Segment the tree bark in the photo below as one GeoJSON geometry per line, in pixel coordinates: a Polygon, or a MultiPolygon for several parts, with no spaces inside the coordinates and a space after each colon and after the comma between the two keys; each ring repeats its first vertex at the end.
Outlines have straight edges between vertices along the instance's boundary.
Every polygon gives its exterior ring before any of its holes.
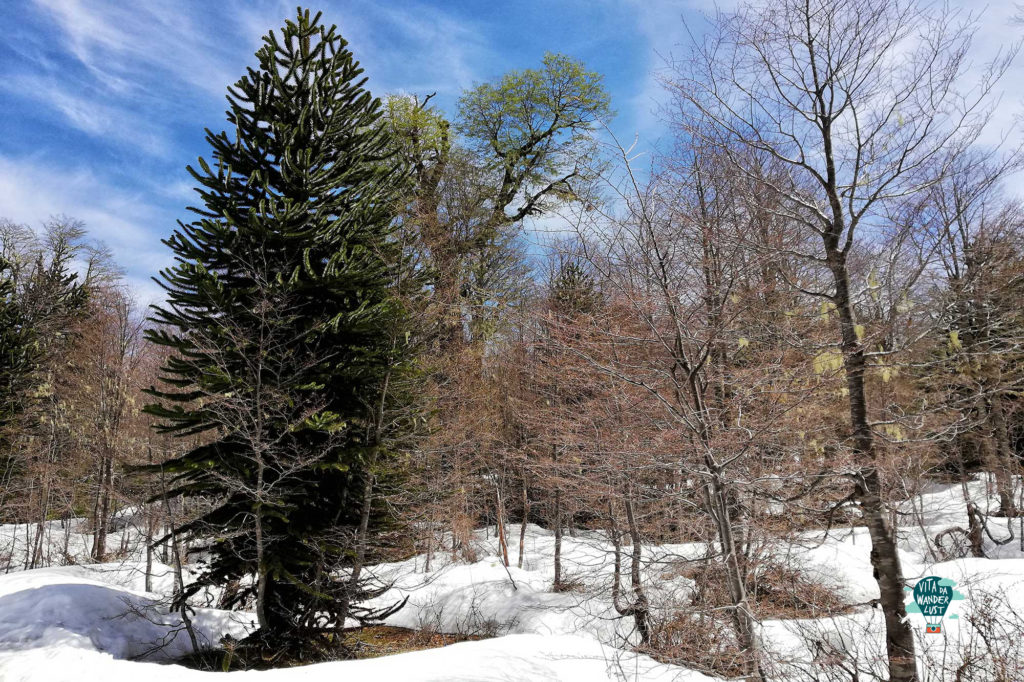
{"type": "Polygon", "coordinates": [[[988,407],[993,429],[993,438],[995,442],[994,453],[994,460],[990,465],[994,474],[997,492],[1000,501],[999,510],[999,516],[1010,517],[1016,516],[1017,512],[1014,502],[1014,482],[1013,473],[1015,468],[1013,464],[1015,458],[1005,417],[1003,401],[1001,396],[997,395],[992,398],[988,407]]]}
{"type": "Polygon", "coordinates": [[[625,502],[628,530],[633,548],[631,560],[631,586],[633,593],[633,601],[627,604],[621,603],[621,538],[615,522],[615,512],[609,501],[609,528],[614,550],[612,593],[612,603],[617,612],[622,616],[632,616],[643,647],[649,645],[651,640],[651,633],[649,617],[649,604],[641,582],[640,566],[642,559],[642,545],[636,524],[631,500],[627,498],[625,502]]]}
{"type": "Polygon", "coordinates": [[[344,597],[342,624],[348,615],[354,595],[357,591],[362,570],[365,563],[367,551],[369,521],[371,516],[375,478],[372,470],[375,463],[375,457],[369,465],[364,486],[362,504],[360,514],[360,521],[356,541],[356,552],[344,597]]]}
{"type": "MultiPolygon", "coordinates": [[[[872,544],[870,558],[879,591],[886,629],[886,646],[891,682],[917,682],[915,647],[912,631],[906,617],[904,594],[905,583],[894,530],[890,525],[883,498],[874,437],[868,420],[865,381],[865,355],[857,335],[848,275],[845,252],[839,249],[837,235],[832,243],[826,243],[826,252],[835,287],[833,300],[839,316],[852,434],[852,447],[859,466],[855,492],[872,544]]],[[[830,149],[825,153],[831,164],[830,149]]]]}
{"type": "Polygon", "coordinates": [[[635,518],[632,501],[627,495],[625,507],[629,532],[632,544],[631,577],[631,587],[634,594],[633,613],[637,628],[640,634],[642,645],[649,645],[651,640],[649,603],[641,581],[642,541],[635,518]]]}
{"type": "Polygon", "coordinates": [[[760,669],[760,642],[756,627],[756,622],[746,592],[745,562],[741,560],[741,548],[734,532],[732,513],[729,497],[729,490],[723,479],[718,467],[712,462],[708,462],[708,467],[711,473],[710,481],[705,489],[707,497],[706,502],[716,527],[723,558],[727,586],[732,604],[732,615],[740,646],[749,656],[747,663],[747,680],[759,680],[763,678],[760,669]]]}
{"type": "Polygon", "coordinates": [[[554,495],[554,590],[559,591],[562,587],[561,553],[562,547],[561,501],[561,493],[560,489],[556,487],[554,495]]]}
{"type": "Polygon", "coordinates": [[[101,456],[100,463],[100,477],[94,514],[93,525],[95,533],[94,537],[93,556],[95,561],[102,562],[107,552],[106,547],[109,528],[110,498],[112,483],[112,457],[109,451],[104,447],[104,452],[101,456]]]}
{"type": "MultiPolygon", "coordinates": [[[[554,536],[554,579],[553,588],[556,592],[561,590],[562,586],[561,555],[562,544],[561,501],[561,490],[560,485],[556,482],[554,493],[554,508],[553,512],[554,536]]],[[[555,476],[558,477],[557,466],[557,446],[552,445],[552,463],[555,464],[555,476]]]]}
{"type": "Polygon", "coordinates": [[[522,484],[522,494],[523,514],[520,531],[518,561],[518,568],[523,569],[525,541],[528,522],[530,509],[530,502],[528,492],[525,472],[524,472],[522,484]]]}
{"type": "Polygon", "coordinates": [[[504,521],[504,507],[500,486],[496,486],[496,497],[497,529],[498,540],[503,562],[506,568],[510,565],[504,521]]]}

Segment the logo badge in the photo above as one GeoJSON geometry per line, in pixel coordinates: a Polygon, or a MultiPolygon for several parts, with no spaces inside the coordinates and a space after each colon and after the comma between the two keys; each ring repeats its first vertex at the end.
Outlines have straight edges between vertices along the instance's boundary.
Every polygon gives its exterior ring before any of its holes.
{"type": "MultiPolygon", "coordinates": [[[[952,580],[935,576],[930,576],[919,580],[913,589],[913,602],[908,604],[906,609],[908,613],[919,613],[924,616],[926,623],[925,632],[929,634],[942,634],[941,622],[947,611],[952,601],[965,599],[963,595],[954,589],[956,583],[952,580]]],[[[955,613],[948,617],[954,619],[959,618],[955,613]]]]}

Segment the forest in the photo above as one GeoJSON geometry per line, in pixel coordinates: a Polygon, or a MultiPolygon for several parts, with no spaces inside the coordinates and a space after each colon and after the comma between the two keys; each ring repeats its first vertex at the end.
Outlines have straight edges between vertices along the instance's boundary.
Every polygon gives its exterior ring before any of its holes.
{"type": "Polygon", "coordinates": [[[301,8],[265,35],[248,69],[227,90],[225,119],[207,122],[206,153],[181,173],[195,189],[177,224],[160,227],[174,264],[154,275],[163,297],[151,305],[137,296],[113,254],[78,217],[57,215],[43,226],[0,220],[0,679],[22,680],[174,678],[285,668],[308,679],[522,679],[999,681],[1024,680],[1024,215],[1017,191],[1024,155],[995,115],[1019,104],[1000,94],[1021,43],[1007,44],[991,62],[971,61],[975,18],[944,5],[908,0],[778,0],[716,10],[657,74],[668,103],[658,113],[672,137],[655,155],[612,133],[615,107],[603,76],[556,46],[533,65],[466,88],[450,111],[429,92],[370,93],[357,51],[327,13],[301,8]],[[928,575],[947,596],[934,623],[918,594],[928,575]]]}

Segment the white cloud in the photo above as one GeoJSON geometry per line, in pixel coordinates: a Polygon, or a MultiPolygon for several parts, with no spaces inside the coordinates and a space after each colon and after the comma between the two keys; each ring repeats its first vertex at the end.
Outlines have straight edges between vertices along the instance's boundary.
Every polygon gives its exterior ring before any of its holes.
{"type": "Polygon", "coordinates": [[[134,149],[153,156],[165,157],[172,148],[172,143],[163,127],[137,113],[109,103],[108,99],[82,94],[66,84],[49,77],[25,74],[8,77],[0,81],[0,89],[9,93],[49,107],[61,117],[66,124],[93,137],[115,140],[134,149]]]}
{"type": "MultiPolygon", "coordinates": [[[[154,157],[167,157],[173,125],[203,125],[217,111],[228,86],[244,73],[267,30],[276,29],[294,14],[294,6],[284,1],[246,2],[236,0],[215,4],[183,4],[172,0],[151,0],[145,3],[126,3],[119,0],[33,0],[47,26],[44,42],[81,67],[73,70],[53,60],[45,50],[19,52],[33,66],[29,72],[3,71],[6,91],[48,106],[76,129],[113,144],[135,148],[154,157]]],[[[370,87],[378,95],[394,91],[456,95],[478,77],[477,69],[493,55],[479,30],[439,9],[415,5],[400,10],[372,2],[338,4],[325,10],[325,20],[336,22],[371,78],[370,87]]]]}
{"type": "MultiPolygon", "coordinates": [[[[0,66],[0,92],[30,102],[21,112],[44,106],[68,128],[84,133],[108,148],[119,165],[129,163],[123,151],[140,152],[160,161],[142,164],[135,178],[114,186],[108,178],[81,165],[73,168],[56,166],[53,160],[65,157],[42,145],[40,155],[16,158],[0,156],[0,216],[37,227],[53,215],[65,214],[84,221],[91,235],[109,244],[119,264],[127,267],[130,284],[148,301],[163,298],[148,276],[171,263],[169,251],[158,240],[173,227],[172,205],[180,210],[195,200],[184,171],[169,177],[165,161],[180,153],[177,136],[184,127],[221,126],[221,102],[227,85],[241,76],[268,29],[277,29],[294,14],[294,4],[282,0],[181,3],[176,0],[150,0],[144,3],[125,3],[120,0],[33,0],[41,33],[17,45],[18,60],[0,66]]],[[[370,2],[345,3],[325,9],[325,20],[336,22],[372,79],[369,86],[378,94],[399,90],[456,94],[478,77],[477,70],[494,55],[474,25],[457,21],[442,9],[411,5],[405,12],[370,2]]]]}
{"type": "Polygon", "coordinates": [[[237,79],[251,59],[256,40],[249,39],[244,32],[259,13],[242,4],[232,13],[234,2],[218,6],[225,16],[211,12],[209,17],[185,10],[177,2],[154,0],[144,3],[125,3],[118,0],[33,0],[44,26],[41,39],[48,49],[22,50],[20,65],[3,69],[4,89],[14,95],[47,105],[76,129],[110,145],[128,147],[154,157],[167,158],[173,147],[173,126],[194,124],[197,128],[216,111],[229,83],[237,79]],[[51,50],[63,52],[64,61],[53,59],[51,50]]]}
{"type": "MultiPolygon", "coordinates": [[[[650,68],[639,93],[629,102],[641,133],[659,130],[659,109],[669,100],[658,79],[657,72],[664,71],[668,58],[684,56],[688,51],[689,38],[683,18],[698,37],[706,28],[704,15],[713,15],[717,9],[727,11],[739,4],[737,0],[630,0],[640,33],[646,37],[650,68]]],[[[970,54],[971,64],[963,82],[964,87],[971,87],[981,75],[988,64],[1000,54],[1024,38],[1024,28],[1019,21],[1020,5],[1009,1],[981,6],[971,0],[952,0],[951,7],[962,10],[964,19],[969,11],[978,19],[977,31],[970,54]]],[[[1023,112],[1020,92],[1024,86],[1024,54],[1016,59],[995,89],[995,97],[1000,102],[981,141],[986,144],[996,144],[1017,122],[1023,112]]]]}
{"type": "Polygon", "coordinates": [[[496,60],[495,48],[485,40],[486,31],[471,21],[455,17],[442,9],[412,3],[398,8],[375,2],[350,3],[336,3],[325,10],[325,19],[337,24],[340,32],[370,78],[369,87],[377,96],[398,91],[421,94],[436,92],[440,95],[455,96],[478,80],[496,75],[487,72],[487,66],[496,60]]]}
{"type": "Polygon", "coordinates": [[[127,281],[145,303],[163,298],[158,288],[148,277],[172,263],[171,254],[155,235],[161,233],[169,233],[172,226],[160,212],[147,205],[144,197],[111,186],[84,169],[58,169],[41,166],[31,160],[15,160],[0,156],[0,216],[37,228],[53,216],[64,215],[84,221],[90,237],[101,241],[111,248],[116,262],[127,270],[127,281]]]}
{"type": "Polygon", "coordinates": [[[684,21],[697,24],[696,28],[700,31],[703,20],[699,13],[714,8],[710,0],[629,0],[634,11],[637,30],[646,40],[646,44],[638,48],[645,52],[647,67],[643,83],[638,92],[628,103],[635,118],[637,130],[641,136],[641,144],[647,148],[657,141],[643,137],[664,132],[662,121],[664,113],[661,109],[668,103],[668,97],[657,75],[664,70],[669,59],[686,51],[689,38],[684,21]]]}
{"type": "Polygon", "coordinates": [[[225,85],[233,79],[233,71],[229,66],[235,36],[232,27],[215,20],[203,21],[190,18],[190,13],[182,10],[180,3],[157,0],[141,3],[125,3],[118,0],[98,0],[85,5],[79,0],[34,0],[66,37],[69,51],[111,92],[126,95],[140,91],[152,83],[151,76],[159,76],[166,87],[184,84],[210,95],[222,93],[225,85]]]}

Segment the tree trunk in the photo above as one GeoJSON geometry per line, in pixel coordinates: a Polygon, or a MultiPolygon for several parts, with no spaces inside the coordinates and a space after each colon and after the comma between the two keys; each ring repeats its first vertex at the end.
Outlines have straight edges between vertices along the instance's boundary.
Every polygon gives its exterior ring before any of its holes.
{"type": "Polygon", "coordinates": [[[145,540],[146,544],[146,564],[144,580],[144,590],[147,592],[153,592],[153,556],[154,556],[152,544],[153,538],[152,530],[150,529],[145,540]]]}
{"type": "Polygon", "coordinates": [[[561,555],[562,545],[561,502],[561,491],[557,486],[554,495],[554,591],[560,591],[562,587],[561,555]]]}
{"type": "Polygon", "coordinates": [[[650,644],[651,639],[649,605],[641,580],[642,544],[641,537],[635,519],[632,501],[627,495],[625,507],[629,532],[632,544],[631,577],[631,586],[634,596],[633,613],[636,625],[641,637],[641,644],[646,646],[650,644]]]}
{"type": "Polygon", "coordinates": [[[906,618],[904,599],[905,582],[895,537],[895,529],[891,528],[883,499],[874,438],[868,421],[865,382],[865,355],[857,335],[848,277],[845,253],[826,243],[829,265],[834,278],[835,292],[833,300],[839,316],[852,431],[852,446],[859,465],[859,474],[855,491],[872,543],[870,558],[878,588],[886,627],[886,643],[890,682],[917,682],[915,647],[912,630],[906,618]]]}
{"type": "Polygon", "coordinates": [[[265,470],[265,463],[261,452],[257,452],[257,479],[255,492],[257,497],[255,504],[254,518],[257,556],[257,587],[256,610],[259,629],[264,635],[269,633],[270,623],[267,612],[268,585],[269,579],[266,558],[261,499],[263,490],[265,470]]]}
{"type": "Polygon", "coordinates": [[[364,485],[362,504],[360,514],[360,524],[357,532],[355,557],[345,593],[341,621],[343,623],[348,614],[352,601],[353,595],[357,593],[362,570],[365,562],[367,551],[369,521],[371,516],[375,478],[372,469],[375,462],[371,461],[369,465],[364,485]]]}
{"type": "MultiPolygon", "coordinates": [[[[194,653],[198,653],[199,649],[198,640],[190,616],[186,599],[183,571],[183,564],[178,536],[174,529],[175,525],[170,503],[165,493],[163,500],[170,530],[170,541],[176,592],[175,599],[177,603],[180,617],[188,635],[194,653]]],[[[166,492],[164,477],[161,471],[161,488],[166,492]]]]}
{"type": "Polygon", "coordinates": [[[561,557],[562,542],[561,503],[561,490],[560,486],[557,482],[558,471],[557,470],[557,446],[552,445],[552,462],[555,466],[555,471],[556,483],[554,491],[554,508],[553,512],[554,536],[554,579],[553,588],[556,592],[561,590],[562,586],[561,557]]]}
{"type": "Polygon", "coordinates": [[[263,529],[259,512],[255,516],[255,531],[257,547],[257,582],[256,611],[259,630],[264,633],[268,633],[269,625],[266,606],[268,587],[268,578],[265,561],[263,529]]]}
{"type": "Polygon", "coordinates": [[[718,466],[710,461],[710,454],[707,464],[711,473],[710,480],[705,489],[707,498],[706,502],[716,527],[723,558],[727,587],[733,607],[732,613],[740,647],[747,653],[750,659],[746,662],[747,680],[759,680],[763,678],[760,669],[760,643],[755,620],[746,592],[744,561],[741,561],[741,548],[734,532],[732,512],[728,487],[723,480],[718,466]]]}
{"type": "Polygon", "coordinates": [[[523,569],[525,541],[529,515],[530,509],[530,504],[525,473],[524,471],[522,489],[523,514],[520,531],[518,561],[518,568],[523,569]]]}
{"type": "Polygon", "coordinates": [[[989,464],[993,471],[1000,503],[999,508],[999,515],[1005,517],[1017,516],[1014,501],[1014,482],[1013,473],[1016,468],[1013,464],[1015,458],[1005,417],[1002,396],[996,395],[990,402],[988,407],[993,429],[993,438],[995,442],[994,453],[994,460],[989,464]]]}
{"type": "Polygon", "coordinates": [[[93,558],[98,562],[102,562],[106,553],[106,545],[109,526],[110,502],[110,493],[112,485],[112,457],[106,448],[100,460],[100,477],[98,494],[94,514],[93,525],[94,531],[93,558]]]}
{"type": "MultiPolygon", "coordinates": [[[[434,537],[438,524],[435,519],[435,513],[432,509],[430,512],[430,519],[427,525],[424,572],[430,573],[434,549],[434,537]]],[[[439,549],[440,547],[440,540],[439,542],[439,549]]]]}
{"type": "Polygon", "coordinates": [[[609,502],[609,526],[614,552],[612,592],[612,605],[621,616],[632,616],[637,630],[640,635],[642,647],[650,644],[651,636],[649,617],[649,605],[641,582],[640,567],[642,559],[642,545],[636,524],[631,501],[627,498],[625,502],[628,528],[633,548],[631,562],[631,587],[634,595],[632,603],[621,604],[621,538],[615,522],[615,514],[611,502],[609,502]]]}
{"type": "Polygon", "coordinates": [[[506,568],[510,565],[504,521],[504,508],[500,485],[496,487],[497,534],[503,562],[506,568]]]}

